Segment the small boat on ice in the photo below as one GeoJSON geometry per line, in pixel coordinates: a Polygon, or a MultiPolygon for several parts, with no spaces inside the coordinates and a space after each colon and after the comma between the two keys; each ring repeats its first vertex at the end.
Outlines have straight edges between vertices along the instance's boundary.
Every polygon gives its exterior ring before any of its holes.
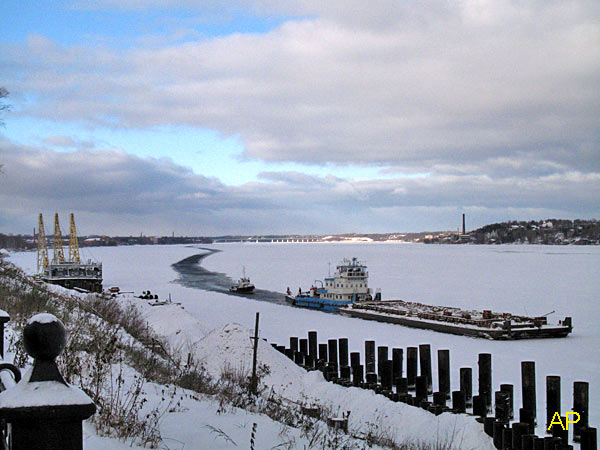
{"type": "Polygon", "coordinates": [[[245,271],[245,267],[243,270],[243,277],[238,280],[237,284],[233,285],[228,290],[233,293],[244,294],[253,294],[255,287],[253,283],[251,283],[249,277],[247,277],[245,271]]]}

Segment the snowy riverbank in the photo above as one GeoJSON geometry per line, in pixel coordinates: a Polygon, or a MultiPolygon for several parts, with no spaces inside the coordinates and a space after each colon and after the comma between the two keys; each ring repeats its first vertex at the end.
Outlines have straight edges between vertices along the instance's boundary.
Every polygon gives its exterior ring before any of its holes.
{"type": "MultiPolygon", "coordinates": [[[[119,285],[122,289],[138,292],[149,288],[163,299],[171,293],[173,300],[181,303],[197,321],[197,333],[201,337],[230,323],[239,323],[245,331],[253,327],[255,311],[261,313],[261,334],[271,342],[287,343],[290,336],[306,336],[307,330],[317,330],[321,341],[332,338],[348,337],[350,350],[363,352],[364,340],[373,339],[380,345],[403,347],[429,343],[433,353],[444,347],[451,350],[452,387],[458,386],[458,367],[477,367],[477,353],[488,352],[493,355],[493,386],[496,390],[501,383],[513,383],[515,387],[515,405],[520,405],[520,361],[536,360],[536,379],[538,398],[538,418],[545,415],[545,375],[560,375],[562,379],[562,412],[572,408],[572,382],[581,380],[590,382],[590,425],[598,425],[600,397],[596,383],[600,360],[600,331],[596,323],[600,310],[597,299],[600,288],[600,248],[525,246],[430,246],[429,245],[358,244],[231,244],[210,246],[223,251],[205,259],[202,264],[209,270],[237,278],[244,267],[258,288],[283,292],[286,286],[306,286],[327,274],[327,262],[334,264],[344,257],[356,256],[367,262],[371,276],[369,285],[382,288],[385,298],[399,298],[433,304],[445,304],[468,308],[503,310],[518,313],[541,314],[554,310],[551,320],[568,315],[573,317],[574,333],[566,339],[537,340],[514,342],[493,342],[353,319],[264,302],[186,287],[176,282],[178,274],[170,265],[203,251],[196,248],[184,246],[155,246],[94,248],[89,256],[104,262],[105,286],[119,285]]],[[[31,273],[35,272],[35,253],[12,254],[10,259],[31,273]]],[[[539,423],[537,434],[543,434],[543,423],[539,423]]],[[[434,358],[432,371],[438,371],[434,358]]]]}
{"type": "MultiPolygon", "coordinates": [[[[355,435],[366,435],[374,425],[398,442],[422,443],[433,446],[443,444],[456,449],[493,449],[490,439],[484,434],[482,426],[471,417],[464,415],[443,414],[438,417],[421,409],[392,401],[371,391],[355,388],[345,388],[326,381],[320,372],[307,372],[277,351],[267,342],[260,340],[258,350],[258,365],[268,367],[268,374],[262,379],[265,389],[276,393],[292,402],[320,406],[339,415],[350,410],[349,431],[355,435]]],[[[122,300],[134,303],[142,310],[148,325],[166,339],[169,344],[184,354],[191,353],[192,357],[203,365],[212,377],[218,378],[223,371],[230,369],[247,374],[252,366],[252,343],[249,330],[239,324],[231,323],[205,333],[206,325],[201,320],[195,319],[178,305],[149,306],[147,301],[125,296],[122,300]]]]}

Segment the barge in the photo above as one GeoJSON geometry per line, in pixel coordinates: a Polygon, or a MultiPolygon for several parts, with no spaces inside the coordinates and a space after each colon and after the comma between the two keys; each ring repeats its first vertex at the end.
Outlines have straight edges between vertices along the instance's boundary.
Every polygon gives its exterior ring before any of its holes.
{"type": "Polygon", "coordinates": [[[468,311],[453,307],[434,306],[400,300],[386,300],[384,301],[372,301],[356,302],[339,309],[340,313],[352,317],[389,323],[459,335],[486,338],[496,340],[510,340],[536,338],[555,338],[566,337],[573,329],[571,317],[567,317],[556,324],[548,324],[547,315],[534,317],[515,315],[508,313],[499,313],[488,310],[478,311],[468,311]]]}
{"type": "Polygon", "coordinates": [[[66,288],[87,292],[102,292],[102,263],[98,263],[90,261],[85,263],[66,261],[62,263],[50,263],[40,275],[40,279],[47,283],[59,285],[66,288]]]}
{"type": "Polygon", "coordinates": [[[37,265],[38,273],[35,277],[44,282],[83,292],[102,292],[102,264],[89,260],[85,262],[81,261],[74,217],[72,212],[70,216],[69,253],[67,258],[64,253],[62,236],[59,221],[58,214],[55,214],[55,231],[53,241],[54,256],[49,262],[47,244],[42,214],[40,212],[39,216],[37,240],[38,244],[37,265]]]}

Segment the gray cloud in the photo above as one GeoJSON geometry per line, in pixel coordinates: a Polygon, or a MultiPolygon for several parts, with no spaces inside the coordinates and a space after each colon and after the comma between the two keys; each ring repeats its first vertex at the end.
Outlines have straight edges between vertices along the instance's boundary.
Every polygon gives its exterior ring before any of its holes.
{"type": "MultiPolygon", "coordinates": [[[[386,179],[354,181],[330,175],[321,177],[294,172],[263,172],[257,182],[231,187],[165,160],[143,159],[70,136],[49,136],[42,144],[76,150],[65,153],[42,147],[23,147],[0,139],[0,164],[6,165],[0,177],[0,227],[20,233],[36,224],[36,212],[75,211],[83,232],[167,234],[202,234],[291,232],[400,231],[447,228],[466,210],[475,226],[499,220],[551,217],[596,217],[600,215],[600,92],[596,86],[600,75],[600,3],[594,0],[528,1],[487,0],[451,2],[326,1],[247,0],[228,7],[228,15],[248,7],[255,13],[297,17],[264,34],[241,34],[191,41],[198,16],[170,26],[173,34],[140,36],[137,46],[124,50],[99,45],[63,47],[42,36],[30,36],[26,44],[0,43],[0,67],[17,115],[134,129],[162,125],[187,125],[217,130],[222,136],[238,136],[246,146],[242,158],[332,166],[348,164],[380,167],[386,179]]],[[[215,12],[223,2],[172,0],[167,5],[215,12]]],[[[164,3],[130,1],[117,2],[124,9],[162,8],[164,3]]],[[[78,7],[113,8],[114,0],[80,2],[78,7]]]]}
{"type": "Polygon", "coordinates": [[[317,233],[407,231],[453,228],[461,212],[469,213],[470,227],[498,220],[549,217],[591,217],[600,215],[600,175],[580,172],[512,178],[493,178],[486,175],[433,175],[426,177],[354,181],[332,176],[320,177],[291,172],[269,172],[261,174],[261,181],[235,187],[225,186],[216,179],[198,175],[166,159],[143,159],[118,150],[81,150],[70,152],[58,152],[40,147],[24,147],[0,139],[0,161],[5,165],[0,180],[0,225],[4,232],[24,232],[36,225],[38,211],[47,215],[57,211],[65,217],[68,212],[76,212],[81,233],[140,234],[161,234],[220,235],[230,233],[317,233]]]}
{"type": "Polygon", "coordinates": [[[68,148],[72,148],[91,149],[95,147],[95,143],[91,141],[75,139],[69,136],[53,135],[54,136],[49,136],[42,139],[42,142],[47,145],[58,147],[68,148]]]}
{"type": "Polygon", "coordinates": [[[40,101],[22,108],[24,114],[124,127],[141,127],[169,124],[184,124],[217,129],[225,135],[239,135],[245,145],[245,157],[271,161],[378,165],[416,171],[433,167],[455,173],[473,166],[485,173],[497,171],[499,161],[510,162],[501,169],[508,175],[535,174],[540,166],[546,171],[600,171],[600,94],[597,88],[600,66],[597,50],[600,43],[599,6],[595,1],[537,2],[523,3],[491,0],[483,2],[432,3],[392,5],[388,2],[360,2],[302,2],[293,7],[288,3],[248,2],[255,10],[313,14],[318,18],[289,21],[267,34],[236,35],[158,48],[120,51],[105,48],[61,47],[40,36],[31,37],[26,47],[3,47],[10,89],[35,94],[40,101]]]}

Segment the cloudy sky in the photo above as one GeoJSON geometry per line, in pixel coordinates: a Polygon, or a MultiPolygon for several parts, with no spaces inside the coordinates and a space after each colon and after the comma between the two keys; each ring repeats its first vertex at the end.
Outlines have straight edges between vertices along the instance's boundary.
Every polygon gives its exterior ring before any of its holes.
{"type": "Polygon", "coordinates": [[[0,22],[0,86],[8,88],[11,111],[2,115],[0,134],[0,232],[27,233],[36,225],[38,212],[45,213],[48,232],[54,211],[61,213],[65,227],[69,211],[75,212],[80,233],[208,235],[266,233],[330,233],[442,230],[458,228],[464,211],[470,229],[495,221],[550,218],[600,218],[600,3],[596,0],[432,0],[428,1],[288,0],[4,0],[0,22]]]}

